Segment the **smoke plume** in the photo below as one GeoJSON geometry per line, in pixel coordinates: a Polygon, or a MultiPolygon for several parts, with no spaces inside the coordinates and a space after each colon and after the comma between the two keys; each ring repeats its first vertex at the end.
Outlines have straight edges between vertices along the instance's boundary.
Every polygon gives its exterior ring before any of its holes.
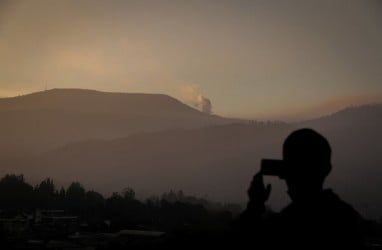
{"type": "Polygon", "coordinates": [[[212,113],[212,105],[210,100],[203,95],[200,89],[197,85],[187,85],[182,88],[183,99],[187,102],[201,110],[201,111],[205,113],[210,114],[212,113]]]}

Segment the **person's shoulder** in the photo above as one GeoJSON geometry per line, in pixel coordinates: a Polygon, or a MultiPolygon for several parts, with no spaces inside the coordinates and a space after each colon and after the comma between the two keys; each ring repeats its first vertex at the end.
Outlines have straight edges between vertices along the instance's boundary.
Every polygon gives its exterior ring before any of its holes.
{"type": "Polygon", "coordinates": [[[314,214],[319,217],[329,217],[338,220],[342,218],[345,220],[349,220],[351,218],[357,219],[357,220],[362,218],[360,214],[354,209],[352,205],[342,200],[335,192],[330,189],[327,189],[322,191],[322,192],[314,201],[306,203],[298,204],[293,202],[284,208],[280,213],[282,217],[291,217],[298,216],[302,214],[314,214]]]}
{"type": "Polygon", "coordinates": [[[355,220],[362,220],[362,217],[354,207],[345,201],[340,198],[335,192],[329,189],[323,191],[323,196],[324,196],[323,200],[325,204],[326,209],[330,210],[335,216],[343,217],[346,221],[352,218],[355,220]]]}

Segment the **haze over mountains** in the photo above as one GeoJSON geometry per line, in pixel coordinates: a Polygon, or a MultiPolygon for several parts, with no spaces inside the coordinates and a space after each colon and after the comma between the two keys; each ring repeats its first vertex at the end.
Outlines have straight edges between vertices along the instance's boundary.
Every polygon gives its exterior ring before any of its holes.
{"type": "Polygon", "coordinates": [[[188,106],[169,96],[156,94],[142,94],[108,93],[89,90],[71,89],[54,89],[17,97],[0,99],[0,135],[2,139],[0,143],[0,154],[7,155],[17,155],[38,153],[71,143],[91,139],[111,139],[126,136],[141,131],[156,131],[168,128],[191,128],[215,124],[224,124],[230,120],[200,112],[188,106]]]}
{"type": "MultiPolygon", "coordinates": [[[[382,216],[382,169],[381,139],[382,135],[382,105],[374,105],[350,108],[319,119],[297,123],[267,123],[248,121],[241,121],[214,116],[197,111],[168,96],[160,95],[106,93],[84,90],[52,90],[14,98],[0,99],[0,123],[1,142],[0,173],[23,173],[30,180],[40,180],[45,177],[53,177],[57,183],[66,184],[72,181],[79,181],[89,187],[105,193],[120,190],[128,186],[134,188],[141,197],[160,193],[174,189],[181,189],[187,193],[198,195],[207,195],[214,200],[242,202],[246,201],[246,190],[253,175],[258,169],[261,158],[280,158],[283,140],[294,128],[309,127],[316,129],[329,139],[333,149],[333,170],[328,180],[328,186],[332,187],[346,200],[353,204],[366,216],[376,218],[382,216]]],[[[271,201],[272,207],[279,208],[288,201],[282,181],[271,177],[266,179],[276,186],[271,201]]]]}

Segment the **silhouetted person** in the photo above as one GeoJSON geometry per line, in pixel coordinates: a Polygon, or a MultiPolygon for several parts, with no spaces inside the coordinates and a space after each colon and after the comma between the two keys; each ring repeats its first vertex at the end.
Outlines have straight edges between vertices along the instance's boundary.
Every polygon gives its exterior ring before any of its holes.
{"type": "Polygon", "coordinates": [[[302,129],[294,132],[284,142],[283,149],[282,172],[279,177],[287,182],[288,193],[292,202],[279,213],[270,214],[266,212],[264,203],[268,200],[271,190],[271,185],[264,186],[263,175],[261,171],[255,175],[248,191],[249,201],[247,208],[242,214],[239,222],[240,242],[246,244],[255,249],[278,249],[282,248],[287,249],[363,249],[363,241],[360,227],[362,220],[361,216],[348,204],[343,201],[330,189],[323,189],[324,180],[331,171],[331,149],[327,140],[320,134],[310,129],[302,129]]]}

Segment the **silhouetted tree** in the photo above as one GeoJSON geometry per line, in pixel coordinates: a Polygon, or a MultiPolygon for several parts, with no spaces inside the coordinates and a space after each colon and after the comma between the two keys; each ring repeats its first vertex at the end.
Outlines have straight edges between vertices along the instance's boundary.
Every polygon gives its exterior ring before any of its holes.
{"type": "Polygon", "coordinates": [[[58,191],[56,191],[57,199],[57,207],[62,209],[66,207],[66,192],[64,188],[65,187],[60,187],[62,188],[58,191]]]}
{"type": "Polygon", "coordinates": [[[90,222],[94,224],[99,223],[102,221],[103,217],[103,212],[105,204],[105,200],[103,196],[99,193],[94,191],[87,191],[85,195],[85,207],[86,213],[85,215],[88,220],[88,222],[90,222]]]}
{"type": "Polygon", "coordinates": [[[33,208],[33,187],[29,184],[25,182],[23,175],[7,175],[0,180],[0,207],[4,209],[12,209],[16,210],[26,208],[33,208]]]}
{"type": "Polygon", "coordinates": [[[55,187],[52,179],[48,178],[44,180],[41,183],[35,187],[35,193],[36,203],[37,207],[42,208],[48,209],[57,208],[58,204],[57,205],[58,199],[57,195],[55,191],[55,187]]]}
{"type": "Polygon", "coordinates": [[[85,190],[83,186],[78,182],[74,182],[67,188],[66,192],[65,197],[67,208],[69,212],[83,214],[85,209],[84,204],[85,206],[85,190]]]}
{"type": "Polygon", "coordinates": [[[125,200],[134,200],[135,198],[135,192],[132,188],[129,187],[125,188],[122,192],[122,194],[125,200]]]}

